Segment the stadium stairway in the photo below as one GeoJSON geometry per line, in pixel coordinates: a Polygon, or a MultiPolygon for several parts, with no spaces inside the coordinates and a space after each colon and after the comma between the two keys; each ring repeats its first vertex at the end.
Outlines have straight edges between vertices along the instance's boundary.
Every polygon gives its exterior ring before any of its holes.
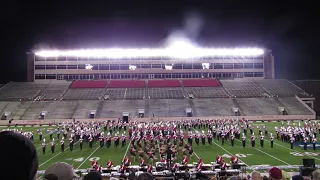
{"type": "Polygon", "coordinates": [[[276,102],[282,106],[280,107],[284,107],[287,113],[287,114],[291,115],[292,114],[290,110],[278,99],[280,98],[275,97],[276,102]]]}
{"type": "Polygon", "coordinates": [[[192,109],[192,115],[193,117],[197,117],[197,112],[194,104],[193,99],[188,99],[190,106],[192,109]]]}
{"type": "Polygon", "coordinates": [[[245,114],[242,108],[239,104],[237,100],[234,98],[232,98],[232,104],[235,106],[231,108],[231,112],[232,110],[232,108],[238,108],[240,112],[240,116],[245,116],[245,114]]]}
{"type": "Polygon", "coordinates": [[[104,101],[103,100],[99,100],[101,101],[98,103],[98,108],[96,109],[97,113],[96,111],[96,117],[94,118],[100,118],[100,115],[104,105],[104,101]]]}

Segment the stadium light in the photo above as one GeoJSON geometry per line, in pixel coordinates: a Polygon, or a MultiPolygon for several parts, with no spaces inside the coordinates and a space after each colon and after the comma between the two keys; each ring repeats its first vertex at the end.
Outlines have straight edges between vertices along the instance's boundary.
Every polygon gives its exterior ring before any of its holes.
{"type": "Polygon", "coordinates": [[[165,69],[168,70],[172,70],[172,66],[168,65],[165,65],[165,69]]]}
{"type": "Polygon", "coordinates": [[[209,63],[202,63],[202,68],[205,69],[209,69],[209,65],[210,67],[209,63]]]}
{"type": "Polygon", "coordinates": [[[57,57],[61,56],[74,57],[93,57],[100,58],[98,57],[115,58],[122,58],[155,57],[183,58],[189,58],[212,57],[235,56],[249,57],[247,56],[258,56],[264,53],[264,49],[254,48],[234,48],[230,49],[224,48],[202,48],[184,44],[182,43],[178,43],[173,45],[166,48],[150,49],[152,48],[132,49],[113,48],[109,49],[95,49],[77,50],[55,51],[39,51],[35,52],[35,56],[46,57],[57,57]]]}
{"type": "Polygon", "coordinates": [[[86,64],[85,69],[90,70],[92,70],[93,66],[90,64],[86,64]]]}
{"type": "Polygon", "coordinates": [[[137,67],[133,65],[129,65],[129,70],[136,70],[137,67]]]}

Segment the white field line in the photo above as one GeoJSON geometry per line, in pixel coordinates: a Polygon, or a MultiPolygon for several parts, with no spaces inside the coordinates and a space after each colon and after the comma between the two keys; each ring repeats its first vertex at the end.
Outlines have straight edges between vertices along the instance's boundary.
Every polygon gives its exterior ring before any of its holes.
{"type": "MultiPolygon", "coordinates": [[[[290,166],[292,165],[278,158],[263,151],[257,148],[252,148],[263,153],[281,162],[290,166]]],[[[240,142],[242,141],[238,140],[236,140],[240,142]]]]}
{"type": "Polygon", "coordinates": [[[122,162],[124,160],[125,156],[126,156],[130,146],[131,146],[131,138],[129,141],[129,144],[123,157],[122,162]]]}
{"type": "Polygon", "coordinates": [[[99,145],[85,160],[81,163],[77,169],[78,169],[91,157],[100,147],[99,145]]]}
{"type": "MultiPolygon", "coordinates": [[[[40,167],[42,166],[54,158],[62,153],[63,152],[59,152],[59,153],[49,159],[43,163],[38,166],[40,167]]],[[[74,145],[78,143],[80,141],[77,141],[74,145]]],[[[67,150],[71,147],[69,147],[64,150],[67,150]]]]}
{"type": "MultiPolygon", "coordinates": [[[[274,144],[282,147],[290,150],[297,153],[302,153],[304,152],[294,150],[284,146],[280,144],[274,142],[274,144]]],[[[320,160],[320,159],[313,156],[305,155],[305,156],[319,160],[320,160]]],[[[265,140],[268,141],[270,140],[265,140]]]]}

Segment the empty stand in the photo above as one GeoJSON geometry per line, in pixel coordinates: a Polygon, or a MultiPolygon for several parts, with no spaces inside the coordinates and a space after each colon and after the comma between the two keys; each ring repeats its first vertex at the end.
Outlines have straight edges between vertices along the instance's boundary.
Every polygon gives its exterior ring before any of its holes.
{"type": "Polygon", "coordinates": [[[286,110],[288,110],[288,114],[291,115],[311,115],[312,113],[301,103],[294,97],[281,97],[283,98],[278,98],[281,103],[285,106],[286,110]]]}
{"type": "Polygon", "coordinates": [[[41,111],[45,111],[50,112],[53,107],[54,109],[55,104],[53,102],[47,101],[48,102],[42,101],[39,102],[35,101],[37,102],[32,102],[29,106],[27,110],[21,115],[21,119],[25,119],[26,120],[31,119],[29,120],[34,120],[39,118],[39,115],[41,111]]]}
{"type": "Polygon", "coordinates": [[[230,116],[234,115],[232,111],[230,110],[233,108],[233,104],[230,98],[216,98],[214,99],[194,99],[192,100],[195,108],[197,112],[197,116],[201,117],[210,116],[230,116]]]}
{"type": "Polygon", "coordinates": [[[220,85],[219,81],[215,79],[185,79],[187,80],[182,80],[182,84],[183,82],[184,87],[219,87],[220,85]]]}
{"type": "Polygon", "coordinates": [[[102,99],[104,94],[104,89],[100,88],[77,88],[73,89],[69,89],[64,96],[63,99],[70,100],[93,100],[102,99]]]}
{"type": "Polygon", "coordinates": [[[267,90],[270,95],[275,96],[284,96],[284,97],[288,96],[292,96],[296,95],[305,94],[305,92],[301,89],[296,86],[287,80],[283,79],[265,79],[263,80],[257,80],[256,82],[262,86],[263,88],[267,90]]]}
{"type": "Polygon", "coordinates": [[[80,119],[89,118],[88,116],[89,111],[92,110],[98,109],[98,108],[100,101],[84,100],[79,100],[81,101],[77,101],[77,107],[76,107],[72,116],[72,118],[80,119]]]}
{"type": "Polygon", "coordinates": [[[115,100],[111,100],[109,101],[105,101],[103,102],[100,114],[100,118],[115,117],[121,117],[121,112],[122,114],[123,109],[122,107],[124,102],[123,101],[115,100]]]}
{"type": "Polygon", "coordinates": [[[190,108],[190,105],[187,99],[163,99],[159,100],[149,100],[149,116],[162,117],[172,117],[176,116],[177,117],[185,117],[186,115],[185,110],[186,108],[190,108]]]}
{"type": "Polygon", "coordinates": [[[229,94],[233,97],[259,97],[266,93],[264,89],[254,82],[253,81],[245,80],[242,81],[238,80],[222,80],[219,82],[221,82],[223,86],[229,94]]]}
{"type": "Polygon", "coordinates": [[[175,99],[184,98],[184,96],[185,96],[182,88],[148,88],[148,95],[150,98],[151,99],[175,99]]]}
{"type": "Polygon", "coordinates": [[[145,88],[145,81],[143,80],[111,80],[109,86],[108,84],[108,88],[145,88]]]}
{"type": "Polygon", "coordinates": [[[66,92],[71,83],[72,82],[64,81],[57,81],[59,82],[54,82],[52,83],[46,88],[42,91],[43,99],[51,100],[60,99],[63,95],[64,92],[66,92]]]}
{"type": "Polygon", "coordinates": [[[185,91],[187,94],[192,93],[197,98],[215,98],[213,97],[220,98],[224,98],[228,96],[227,92],[221,87],[184,87],[185,91]]]}
{"type": "Polygon", "coordinates": [[[278,107],[282,106],[273,98],[237,98],[236,100],[241,108],[243,114],[248,115],[277,115],[279,114],[278,107]]]}
{"type": "Polygon", "coordinates": [[[52,109],[51,107],[49,111],[48,109],[47,119],[71,119],[78,104],[77,101],[54,101],[52,105],[52,109]]]}
{"type": "Polygon", "coordinates": [[[48,84],[49,83],[41,82],[43,83],[27,82],[11,82],[7,84],[0,89],[0,100],[17,100],[21,99],[28,100],[33,100],[48,84]]]}
{"type": "Polygon", "coordinates": [[[108,88],[105,93],[105,94],[110,95],[110,99],[116,100],[131,99],[141,99],[145,98],[146,89],[144,88],[108,88]]]}
{"type": "Polygon", "coordinates": [[[181,84],[179,80],[148,80],[148,88],[158,88],[173,87],[181,87],[181,84]]]}
{"type": "Polygon", "coordinates": [[[71,86],[71,88],[105,88],[108,82],[109,81],[103,80],[76,80],[76,82],[75,80],[71,86]]]}

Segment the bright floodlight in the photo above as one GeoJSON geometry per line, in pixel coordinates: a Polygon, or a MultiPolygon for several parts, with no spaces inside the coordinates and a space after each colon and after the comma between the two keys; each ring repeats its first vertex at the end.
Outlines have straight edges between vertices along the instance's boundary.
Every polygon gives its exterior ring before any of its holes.
{"type": "Polygon", "coordinates": [[[177,42],[166,48],[150,49],[152,48],[132,49],[123,49],[119,48],[105,49],[95,49],[77,50],[55,51],[39,51],[34,54],[42,57],[57,57],[61,56],[68,57],[81,57],[112,58],[138,58],[158,57],[181,58],[195,58],[208,57],[239,56],[243,57],[258,56],[264,53],[264,49],[254,48],[235,48],[231,49],[217,48],[205,48],[197,47],[187,43],[183,42],[177,42]]]}
{"type": "Polygon", "coordinates": [[[129,65],[129,70],[136,70],[137,67],[133,65],[129,65]]]}
{"type": "Polygon", "coordinates": [[[202,63],[202,68],[205,69],[209,69],[209,63],[202,63]]]}
{"type": "Polygon", "coordinates": [[[168,70],[172,70],[172,66],[168,65],[165,65],[165,69],[168,70]]]}
{"type": "Polygon", "coordinates": [[[90,64],[86,64],[85,69],[90,70],[92,70],[93,66],[90,64]]]}

